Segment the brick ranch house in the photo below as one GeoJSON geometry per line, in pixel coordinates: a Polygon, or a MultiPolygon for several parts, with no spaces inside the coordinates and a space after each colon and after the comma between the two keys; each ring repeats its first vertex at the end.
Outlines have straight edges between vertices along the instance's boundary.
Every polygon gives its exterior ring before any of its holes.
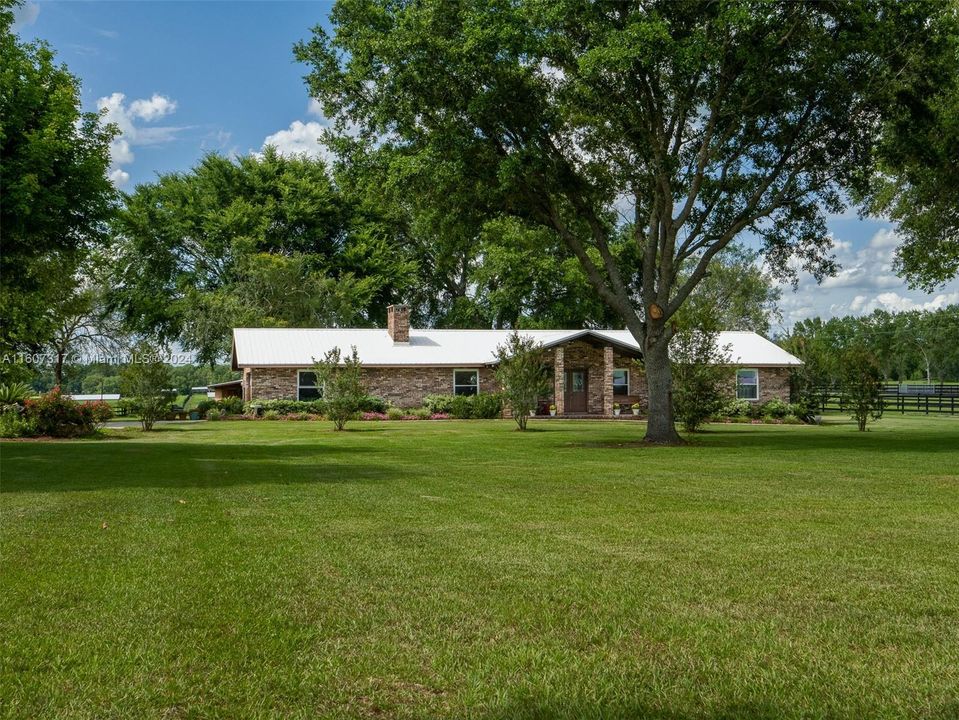
{"type": "MultiPolygon", "coordinates": [[[[497,390],[494,378],[495,350],[507,340],[511,330],[423,330],[410,328],[408,307],[389,306],[387,329],[328,328],[324,329],[234,328],[231,366],[242,373],[242,379],[221,384],[222,395],[238,393],[246,401],[276,399],[313,400],[321,396],[312,364],[335,346],[348,353],[354,345],[361,361],[364,386],[370,394],[379,396],[399,407],[419,407],[427,395],[470,395],[497,390]]],[[[627,330],[525,330],[520,332],[540,342],[553,377],[552,393],[543,400],[556,405],[557,415],[612,415],[614,403],[647,405],[646,383],[637,362],[641,357],[640,348],[627,330]]],[[[729,392],[741,398],[761,403],[776,398],[789,401],[789,369],[800,364],[800,360],[754,332],[722,332],[718,343],[728,347],[736,369],[734,386],[729,392]]]]}

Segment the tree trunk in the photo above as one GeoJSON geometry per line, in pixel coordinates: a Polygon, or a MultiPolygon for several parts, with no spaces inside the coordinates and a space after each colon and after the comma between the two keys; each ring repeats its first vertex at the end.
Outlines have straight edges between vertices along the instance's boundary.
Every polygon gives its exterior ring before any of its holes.
{"type": "Polygon", "coordinates": [[[672,376],[668,353],[668,339],[663,333],[655,341],[645,343],[644,359],[649,401],[649,413],[645,441],[666,444],[677,444],[683,442],[675,428],[672,403],[672,376]]]}
{"type": "Polygon", "coordinates": [[[63,368],[65,357],[65,352],[58,349],[57,358],[55,365],[55,386],[62,388],[63,372],[63,368]]]}

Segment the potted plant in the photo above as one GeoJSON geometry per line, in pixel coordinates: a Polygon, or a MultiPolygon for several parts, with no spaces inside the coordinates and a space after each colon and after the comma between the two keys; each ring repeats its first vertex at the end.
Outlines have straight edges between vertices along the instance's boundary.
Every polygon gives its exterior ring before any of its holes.
{"type": "Polygon", "coordinates": [[[614,416],[620,416],[621,412],[621,409],[619,404],[614,402],[613,407],[613,412],[614,416]]]}
{"type": "Polygon", "coordinates": [[[641,407],[639,403],[637,402],[638,403],[633,403],[631,406],[632,414],[635,416],[639,416],[641,407]]]}
{"type": "Polygon", "coordinates": [[[555,416],[557,411],[556,405],[554,404],[550,404],[549,409],[550,414],[551,416],[555,416]]]}

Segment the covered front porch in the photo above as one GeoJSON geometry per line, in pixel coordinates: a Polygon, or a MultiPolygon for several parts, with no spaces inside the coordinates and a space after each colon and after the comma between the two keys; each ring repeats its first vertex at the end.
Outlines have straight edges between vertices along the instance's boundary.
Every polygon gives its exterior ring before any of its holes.
{"type": "Polygon", "coordinates": [[[632,416],[631,407],[636,402],[645,410],[647,397],[645,379],[642,374],[639,360],[641,356],[637,349],[611,341],[607,338],[585,330],[582,335],[573,340],[545,348],[553,379],[551,396],[542,404],[538,414],[549,415],[549,405],[555,406],[555,417],[614,417],[614,406],[620,406],[623,416],[632,416]]]}

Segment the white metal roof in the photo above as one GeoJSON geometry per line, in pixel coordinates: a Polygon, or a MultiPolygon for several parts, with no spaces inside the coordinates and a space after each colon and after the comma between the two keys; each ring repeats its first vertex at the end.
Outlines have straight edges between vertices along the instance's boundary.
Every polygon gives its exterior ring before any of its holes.
{"type": "MultiPolygon", "coordinates": [[[[435,330],[410,329],[410,343],[394,343],[385,329],[339,329],[235,328],[234,332],[233,353],[233,367],[283,366],[288,367],[309,367],[329,350],[337,346],[346,354],[355,345],[361,362],[367,366],[429,366],[472,367],[494,363],[497,346],[505,344],[512,330],[435,330]]],[[[722,347],[728,346],[733,364],[756,366],[789,366],[802,364],[800,360],[754,332],[721,332],[717,343],[722,347]]],[[[562,343],[585,334],[607,339],[625,350],[639,351],[639,346],[628,330],[519,330],[521,335],[530,336],[547,346],[562,343]]]]}

